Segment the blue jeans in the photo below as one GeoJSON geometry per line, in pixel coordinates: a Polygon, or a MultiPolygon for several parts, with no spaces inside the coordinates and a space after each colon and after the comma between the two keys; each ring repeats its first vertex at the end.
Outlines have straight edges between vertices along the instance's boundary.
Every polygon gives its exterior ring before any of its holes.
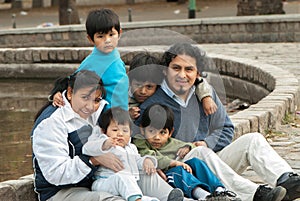
{"type": "Polygon", "coordinates": [[[185,196],[190,197],[188,198],[193,198],[192,193],[194,189],[194,188],[199,187],[211,193],[215,191],[217,187],[224,187],[224,186],[220,181],[203,161],[197,158],[193,158],[184,162],[189,165],[192,169],[192,174],[186,171],[182,166],[178,166],[170,169],[166,172],[165,172],[167,177],[167,181],[170,185],[174,187],[179,188],[184,192],[185,196]]]}

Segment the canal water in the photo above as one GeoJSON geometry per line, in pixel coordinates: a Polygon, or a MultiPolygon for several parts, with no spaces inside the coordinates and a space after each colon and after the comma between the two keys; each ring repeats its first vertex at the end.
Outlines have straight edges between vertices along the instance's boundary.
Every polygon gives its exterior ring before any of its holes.
{"type": "Polygon", "coordinates": [[[34,117],[39,108],[46,102],[46,98],[53,85],[54,80],[15,80],[12,79],[8,80],[0,80],[0,182],[3,181],[13,179],[17,179],[22,176],[27,175],[32,173],[32,153],[31,148],[30,133],[33,125],[34,117]]]}
{"type": "Polygon", "coordinates": [[[32,155],[30,137],[30,133],[33,123],[35,113],[28,111],[0,111],[0,168],[0,181],[3,181],[11,179],[16,179],[22,176],[32,173],[32,155]]]}

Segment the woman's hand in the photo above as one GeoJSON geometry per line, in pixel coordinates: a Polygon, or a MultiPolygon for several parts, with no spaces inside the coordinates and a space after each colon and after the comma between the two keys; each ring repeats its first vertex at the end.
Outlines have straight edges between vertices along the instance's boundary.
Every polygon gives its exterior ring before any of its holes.
{"type": "Polygon", "coordinates": [[[106,153],[99,156],[91,157],[90,160],[92,161],[93,165],[98,166],[100,165],[110,169],[114,171],[114,172],[118,172],[124,169],[124,166],[121,160],[115,155],[111,153],[106,153]]]}

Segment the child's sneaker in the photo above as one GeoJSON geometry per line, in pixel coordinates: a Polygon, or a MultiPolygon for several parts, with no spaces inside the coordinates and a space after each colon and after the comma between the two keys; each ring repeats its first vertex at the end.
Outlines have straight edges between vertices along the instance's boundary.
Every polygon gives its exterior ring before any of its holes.
{"type": "Polygon", "coordinates": [[[141,201],[158,201],[160,200],[155,197],[143,196],[142,196],[141,201]]]}
{"type": "Polygon", "coordinates": [[[174,188],[169,194],[167,200],[168,201],[183,201],[184,199],[184,195],[181,189],[177,188],[174,188]]]}

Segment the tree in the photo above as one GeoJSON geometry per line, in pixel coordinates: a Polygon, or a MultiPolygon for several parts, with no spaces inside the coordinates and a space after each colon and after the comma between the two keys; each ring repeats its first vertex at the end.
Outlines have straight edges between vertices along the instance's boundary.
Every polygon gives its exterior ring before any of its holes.
{"type": "Polygon", "coordinates": [[[75,0],[60,0],[59,3],[59,23],[60,25],[75,24],[80,24],[80,21],[78,11],[77,9],[75,0]]]}

